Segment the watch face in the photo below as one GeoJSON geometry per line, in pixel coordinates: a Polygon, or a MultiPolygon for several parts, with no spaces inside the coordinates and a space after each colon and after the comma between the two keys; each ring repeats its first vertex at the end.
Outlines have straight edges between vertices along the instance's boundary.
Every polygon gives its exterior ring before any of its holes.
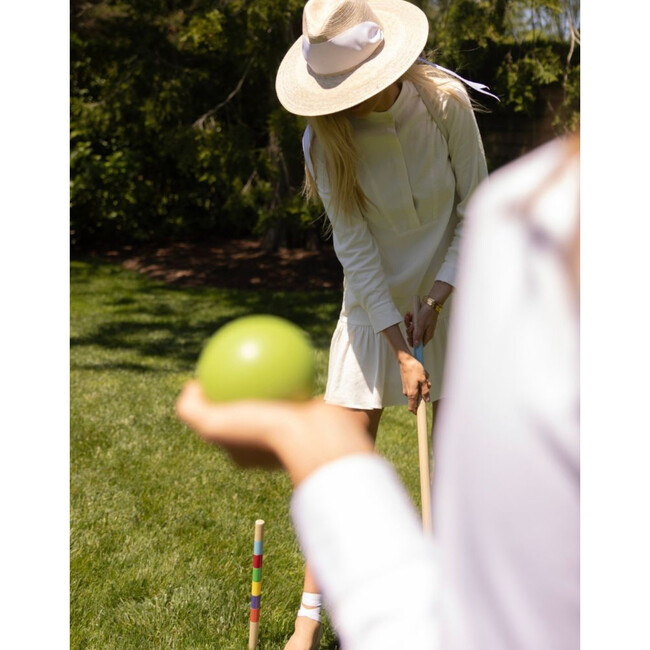
{"type": "Polygon", "coordinates": [[[433,299],[428,296],[424,296],[423,298],[423,302],[424,302],[430,307],[435,310],[438,314],[441,313],[442,309],[442,305],[433,299]]]}

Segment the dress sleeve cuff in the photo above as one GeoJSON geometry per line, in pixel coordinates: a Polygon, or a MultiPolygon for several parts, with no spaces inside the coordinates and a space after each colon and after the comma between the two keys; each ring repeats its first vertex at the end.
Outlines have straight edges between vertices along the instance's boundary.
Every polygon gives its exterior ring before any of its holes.
{"type": "Polygon", "coordinates": [[[401,323],[403,321],[403,317],[392,302],[387,302],[367,310],[369,319],[375,333],[378,333],[387,328],[395,324],[401,323]]]}
{"type": "Polygon", "coordinates": [[[455,286],[456,280],[456,264],[445,262],[441,267],[437,275],[436,276],[435,281],[439,281],[444,282],[452,286],[455,286]]]}

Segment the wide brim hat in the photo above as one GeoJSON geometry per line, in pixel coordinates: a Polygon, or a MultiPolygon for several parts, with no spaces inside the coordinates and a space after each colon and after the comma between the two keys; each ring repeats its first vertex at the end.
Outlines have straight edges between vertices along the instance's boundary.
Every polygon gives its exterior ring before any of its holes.
{"type": "Polygon", "coordinates": [[[303,12],[303,34],[288,51],[280,64],[276,78],[276,90],[279,101],[291,113],[304,116],[314,116],[335,113],[353,107],[388,87],[402,76],[421,54],[427,42],[429,26],[427,17],[418,7],[404,0],[308,0],[303,12]]]}

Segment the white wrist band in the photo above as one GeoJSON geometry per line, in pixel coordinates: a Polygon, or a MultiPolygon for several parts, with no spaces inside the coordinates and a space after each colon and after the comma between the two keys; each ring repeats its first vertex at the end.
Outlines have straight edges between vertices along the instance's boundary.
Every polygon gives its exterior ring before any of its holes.
{"type": "Polygon", "coordinates": [[[322,606],[322,594],[318,593],[303,592],[302,597],[302,605],[313,607],[318,607],[322,606]]]}
{"type": "Polygon", "coordinates": [[[317,622],[321,622],[321,614],[322,598],[321,594],[317,593],[303,592],[301,606],[297,615],[299,617],[307,617],[317,622]]]}

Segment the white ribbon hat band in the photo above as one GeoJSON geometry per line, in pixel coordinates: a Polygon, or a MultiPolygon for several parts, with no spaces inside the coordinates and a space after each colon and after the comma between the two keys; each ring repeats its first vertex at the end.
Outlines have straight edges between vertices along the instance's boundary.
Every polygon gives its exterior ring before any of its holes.
{"type": "Polygon", "coordinates": [[[471,88],[481,93],[489,96],[499,101],[500,101],[499,97],[490,92],[488,86],[484,84],[467,80],[457,73],[435,63],[433,63],[422,57],[418,57],[417,61],[428,65],[438,69],[458,79],[471,88]]]}
{"type": "Polygon", "coordinates": [[[308,65],[315,74],[322,75],[333,75],[342,74],[354,68],[369,58],[383,41],[383,32],[379,24],[369,21],[364,21],[326,41],[312,44],[304,35],[302,43],[302,54],[308,65]]]}

